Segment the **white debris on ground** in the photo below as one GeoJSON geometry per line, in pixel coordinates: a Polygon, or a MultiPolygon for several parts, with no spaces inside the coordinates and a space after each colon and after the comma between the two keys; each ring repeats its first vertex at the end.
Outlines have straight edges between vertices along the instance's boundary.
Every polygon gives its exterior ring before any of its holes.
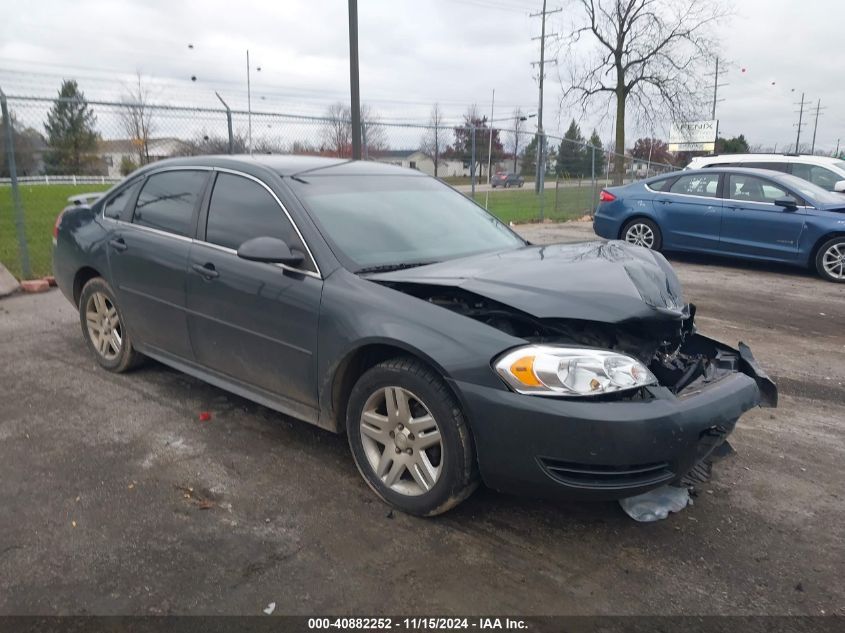
{"type": "Polygon", "coordinates": [[[639,522],[651,522],[666,519],[670,512],[679,512],[687,506],[693,504],[692,500],[686,487],[677,487],[666,485],[636,496],[619,500],[620,505],[627,515],[639,522]]]}
{"type": "Polygon", "coordinates": [[[270,602],[267,606],[267,607],[263,609],[263,612],[267,615],[271,615],[274,611],[276,607],[276,603],[274,602],[270,602]]]}

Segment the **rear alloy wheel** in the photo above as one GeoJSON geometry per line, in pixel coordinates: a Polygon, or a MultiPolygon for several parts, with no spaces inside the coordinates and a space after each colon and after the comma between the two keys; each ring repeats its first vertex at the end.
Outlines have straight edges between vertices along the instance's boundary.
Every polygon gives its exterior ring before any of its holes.
{"type": "Polygon", "coordinates": [[[845,237],[836,237],[823,244],[817,253],[815,262],[817,270],[821,277],[827,280],[839,283],[845,283],[845,237]]]}
{"type": "Polygon", "coordinates": [[[628,243],[647,248],[651,250],[660,250],[662,243],[662,237],[658,226],[652,221],[646,218],[637,218],[627,223],[622,230],[622,239],[628,243]]]}
{"type": "Polygon", "coordinates": [[[439,514],[456,505],[471,493],[477,485],[474,451],[468,427],[454,397],[440,377],[418,361],[408,358],[397,358],[377,365],[363,374],[351,392],[347,414],[347,430],[351,449],[357,466],[368,485],[386,502],[407,513],[423,516],[439,514]]]}
{"type": "Polygon", "coordinates": [[[104,279],[97,277],[88,281],[83,288],[78,305],[83,333],[90,349],[94,352],[98,362],[104,368],[118,373],[125,371],[138,364],[142,357],[133,348],[125,327],[112,290],[104,279]]]}

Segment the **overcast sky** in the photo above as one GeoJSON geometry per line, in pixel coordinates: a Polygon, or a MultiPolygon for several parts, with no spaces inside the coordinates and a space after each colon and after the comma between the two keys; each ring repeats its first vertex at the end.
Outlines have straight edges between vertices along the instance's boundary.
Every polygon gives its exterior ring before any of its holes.
{"type": "MultiPolygon", "coordinates": [[[[246,107],[245,50],[250,49],[252,72],[253,109],[320,115],[331,102],[349,99],[347,0],[202,1],[40,0],[23,5],[13,0],[0,0],[0,85],[7,94],[54,95],[62,77],[76,77],[90,99],[115,99],[123,84],[136,70],[153,79],[157,102],[215,105],[214,90],[220,91],[233,108],[246,107]]],[[[361,96],[387,120],[424,120],[432,103],[439,102],[455,120],[472,102],[488,113],[493,88],[496,92],[495,119],[510,115],[516,106],[528,112],[537,112],[536,73],[529,63],[538,58],[539,20],[527,15],[541,6],[541,0],[359,0],[361,96]]],[[[820,117],[817,146],[833,151],[840,136],[845,144],[845,55],[843,47],[844,0],[742,0],[734,3],[734,14],[719,25],[720,49],[731,63],[723,79],[718,108],[721,130],[728,135],[744,133],[752,145],[794,145],[797,103],[803,90],[813,109],[820,98],[825,109],[820,117]]],[[[546,127],[549,131],[565,129],[574,112],[560,112],[558,72],[550,67],[547,80],[546,127]]],[[[550,20],[549,31],[560,31],[574,5],[566,0],[548,5],[566,8],[550,20]]],[[[603,139],[610,140],[610,120],[598,129],[603,139]]],[[[649,130],[630,130],[628,146],[649,130]]],[[[813,112],[803,138],[811,139],[813,112]]],[[[583,128],[591,128],[598,119],[582,119],[583,128]]],[[[653,133],[665,138],[669,124],[653,133]]]]}

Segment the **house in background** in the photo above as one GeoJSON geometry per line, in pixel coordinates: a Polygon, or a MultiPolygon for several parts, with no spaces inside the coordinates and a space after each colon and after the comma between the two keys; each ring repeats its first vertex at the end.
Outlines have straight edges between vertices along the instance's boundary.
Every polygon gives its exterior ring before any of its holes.
{"type": "MultiPolygon", "coordinates": [[[[139,152],[137,143],[130,139],[116,139],[114,140],[101,140],[98,144],[98,155],[104,164],[105,175],[111,178],[121,178],[121,164],[125,158],[138,165],[139,159],[139,152]]],[[[187,143],[176,138],[157,138],[148,140],[149,163],[162,159],[187,154],[190,148],[187,143]]]]}
{"type": "MultiPolygon", "coordinates": [[[[374,161],[412,169],[416,169],[430,176],[434,176],[434,160],[419,150],[411,150],[386,150],[368,158],[374,161]]],[[[470,177],[470,161],[452,158],[441,158],[438,165],[438,177],[442,178],[451,177],[470,177]]],[[[492,172],[507,171],[512,168],[512,159],[505,159],[492,165],[492,172]]],[[[487,165],[478,163],[476,174],[479,179],[486,178],[487,165]]]]}

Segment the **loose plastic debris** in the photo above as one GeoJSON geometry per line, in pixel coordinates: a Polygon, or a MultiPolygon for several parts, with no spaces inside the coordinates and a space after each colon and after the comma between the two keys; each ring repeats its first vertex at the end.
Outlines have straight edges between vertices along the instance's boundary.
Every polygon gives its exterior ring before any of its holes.
{"type": "Polygon", "coordinates": [[[199,413],[199,420],[204,422],[209,421],[210,421],[212,416],[210,412],[204,412],[206,411],[199,413]]]}
{"type": "Polygon", "coordinates": [[[669,512],[678,512],[693,503],[686,487],[678,487],[666,485],[636,496],[619,500],[620,506],[630,517],[639,522],[652,522],[668,518],[669,512]]]}
{"type": "Polygon", "coordinates": [[[276,605],[275,601],[268,604],[268,605],[263,611],[265,614],[270,615],[274,612],[276,605]]]}

